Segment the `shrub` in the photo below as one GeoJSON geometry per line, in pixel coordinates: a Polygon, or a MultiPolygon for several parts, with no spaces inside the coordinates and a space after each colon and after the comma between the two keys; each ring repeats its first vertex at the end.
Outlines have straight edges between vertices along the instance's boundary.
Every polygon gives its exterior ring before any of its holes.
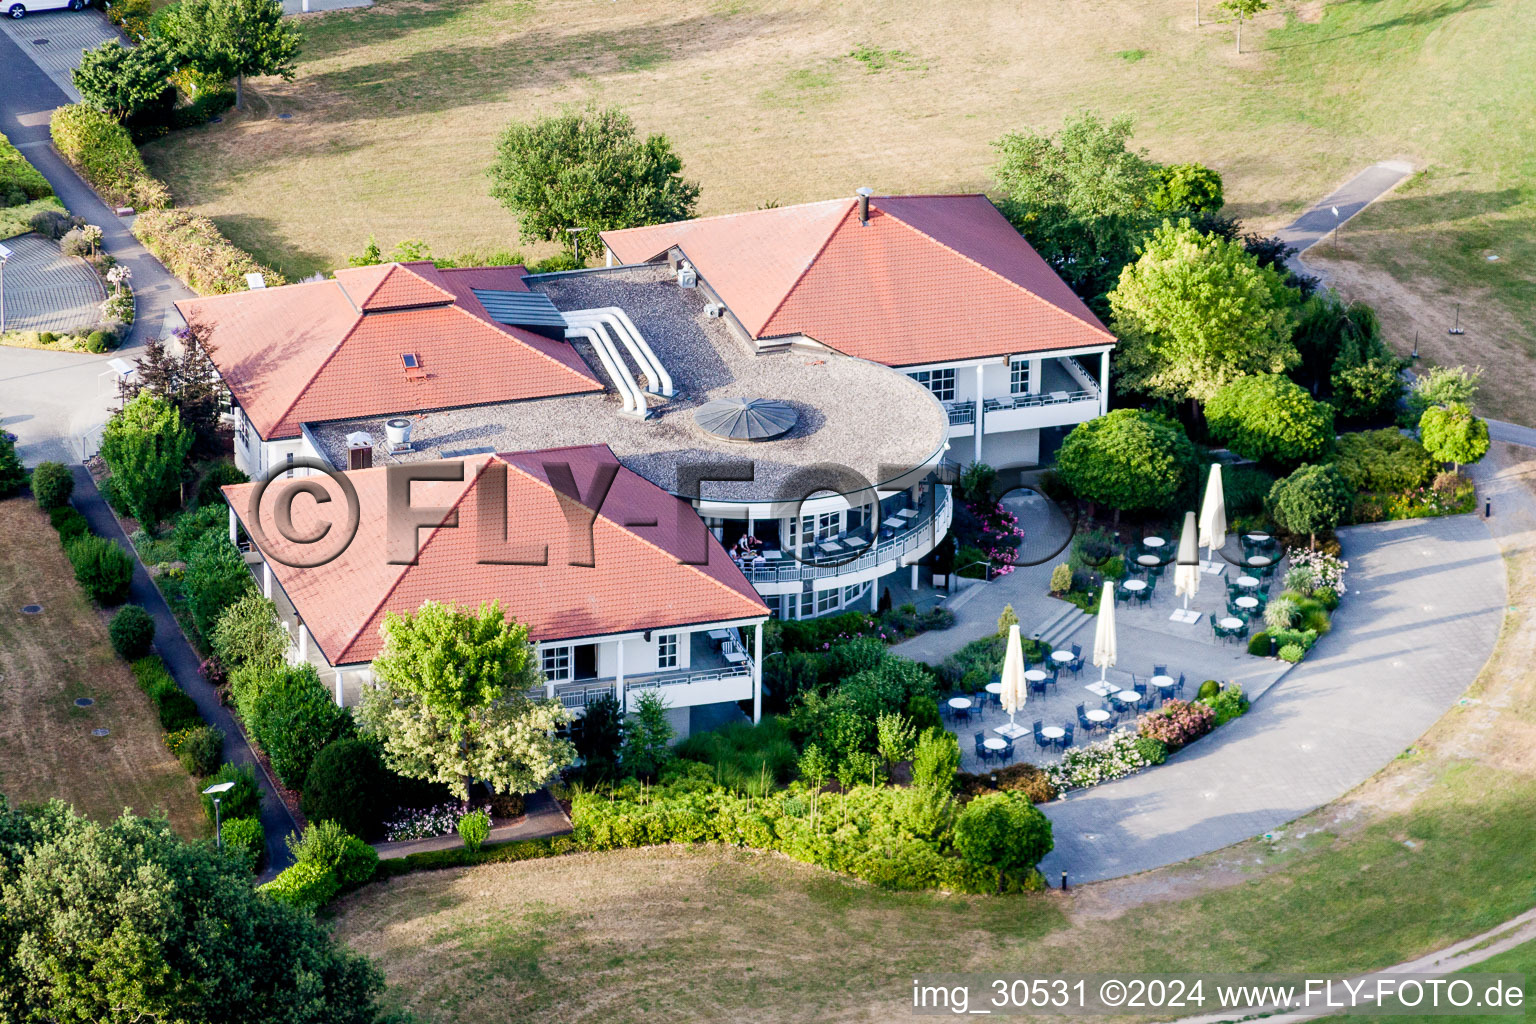
{"type": "Polygon", "coordinates": [[[252,590],[220,615],[210,638],[210,646],[223,665],[232,670],[247,665],[274,667],[284,664],[290,645],[289,634],[279,625],[275,604],[252,590]]]}
{"type": "Polygon", "coordinates": [[[954,829],[954,845],[956,852],[964,862],[974,866],[995,868],[1005,873],[1012,873],[1033,868],[1053,847],[1050,821],[1028,800],[1016,792],[1002,792],[978,797],[967,804],[956,818],[954,829]]]}
{"type": "Polygon", "coordinates": [[[142,526],[152,531],[162,514],[177,504],[186,458],[194,439],[191,429],[182,422],[179,408],[145,389],[125,404],[107,423],[103,430],[100,448],[101,457],[109,467],[123,497],[142,526]]]}
{"type": "MultiPolygon", "coordinates": [[[[235,782],[234,787],[220,796],[219,814],[233,818],[258,817],[261,797],[254,770],[250,765],[238,766],[232,763],[225,763],[212,775],[205,779],[203,789],[224,782],[235,782]]],[[[210,821],[215,820],[215,809],[212,795],[203,794],[202,799],[205,812],[210,821]]]]}
{"type": "Polygon", "coordinates": [[[49,511],[50,524],[58,531],[61,543],[67,547],[69,543],[89,533],[88,522],[83,515],[71,506],[63,506],[49,511]]]}
{"type": "Polygon", "coordinates": [[[194,623],[204,637],[210,637],[224,611],[254,589],[254,583],[241,554],[222,533],[208,532],[194,543],[188,562],[185,578],[189,606],[194,623]]]}
{"type": "Polygon", "coordinates": [[[1137,737],[1125,732],[1116,732],[1103,739],[1078,747],[1068,749],[1058,761],[1047,766],[1046,770],[1053,784],[1061,791],[1087,787],[1129,775],[1150,765],[1139,746],[1137,737]]]}
{"type": "Polygon", "coordinates": [[[112,332],[103,330],[94,330],[87,338],[85,345],[87,351],[96,354],[104,353],[110,350],[115,343],[115,337],[112,332]]]}
{"type": "Polygon", "coordinates": [[[215,505],[222,513],[225,509],[220,489],[225,486],[249,482],[249,477],[232,463],[222,461],[211,464],[198,484],[197,495],[197,503],[201,506],[215,505]]]}
{"type": "Polygon", "coordinates": [[[1252,635],[1248,642],[1248,651],[1250,655],[1266,657],[1270,654],[1270,635],[1263,630],[1252,635]]]}
{"type": "Polygon", "coordinates": [[[1212,435],[1230,446],[1233,451],[1250,459],[1286,466],[1317,458],[1330,451],[1334,434],[1332,406],[1314,400],[1306,390],[1281,374],[1260,374],[1240,377],[1220,388],[1205,405],[1205,413],[1212,435]]]}
{"type": "Polygon", "coordinates": [[[1304,658],[1307,649],[1298,644],[1292,643],[1280,647],[1278,654],[1281,659],[1292,664],[1297,663],[1304,658]]]}
{"type": "Polygon", "coordinates": [[[1349,486],[1358,491],[1375,492],[1397,492],[1419,487],[1429,480],[1435,469],[1434,460],[1416,439],[1406,436],[1397,430],[1387,429],[1340,434],[1337,443],[1336,468],[1349,486]]]}
{"type": "Polygon", "coordinates": [[[941,728],[929,728],[919,736],[914,750],[912,773],[913,784],[919,786],[936,786],[947,790],[954,787],[961,760],[961,752],[955,735],[941,728]]]}
{"type": "Polygon", "coordinates": [[[298,666],[259,667],[249,666],[232,673],[232,695],[237,709],[249,729],[269,757],[273,770],[286,787],[297,788],[303,784],[315,757],[327,745],[344,734],[351,724],[350,714],[335,704],[330,694],[321,683],[314,667],[306,663],[298,666]]]}
{"type": "Polygon", "coordinates": [[[1058,450],[1058,473],[1078,498],[1118,510],[1162,510],[1173,505],[1189,483],[1195,459],[1194,449],[1180,424],[1156,413],[1137,409],[1119,409],[1076,426],[1058,450]]]}
{"type": "Polygon", "coordinates": [[[296,864],[309,863],[317,864],[333,874],[339,884],[343,886],[359,884],[368,880],[373,876],[378,860],[377,853],[366,842],[346,832],[336,821],[308,824],[299,836],[289,836],[287,842],[296,864]]]}
{"type": "Polygon", "coordinates": [[[174,518],[170,533],[173,544],[180,559],[190,562],[192,554],[198,542],[210,534],[227,538],[227,508],[216,504],[206,504],[181,512],[174,518]]]}
{"type": "Polygon", "coordinates": [[[128,661],[136,660],[148,654],[154,639],[155,623],[149,613],[140,605],[130,604],[124,606],[114,615],[109,627],[109,637],[114,649],[119,656],[128,661]]]}
{"type": "Polygon", "coordinates": [[[55,110],[51,120],[51,133],[55,148],[110,204],[131,206],[140,211],[158,210],[170,205],[170,195],[165,185],[150,175],[126,128],[110,115],[84,104],[75,104],[55,110]]]}
{"type": "Polygon", "coordinates": [[[1019,762],[997,770],[981,774],[959,773],[955,776],[958,790],[964,795],[975,796],[998,790],[1020,792],[1034,803],[1044,803],[1055,799],[1059,793],[1044,769],[1027,762],[1019,762]]]}
{"type": "Polygon", "coordinates": [[[171,688],[162,688],[151,695],[155,702],[162,729],[169,733],[197,727],[204,724],[195,702],[189,695],[172,684],[171,688]]]}
{"type": "Polygon", "coordinates": [[[1136,750],[1148,765],[1155,766],[1165,762],[1168,755],[1168,749],[1166,744],[1160,740],[1149,736],[1138,736],[1135,740],[1136,750]]]}
{"type": "Polygon", "coordinates": [[[0,133],[0,204],[3,198],[14,193],[20,196],[21,201],[3,205],[20,205],[24,202],[45,198],[54,195],[54,191],[44,176],[28,162],[19,150],[4,135],[0,133]]]}
{"type": "Polygon", "coordinates": [[[1073,578],[1071,567],[1065,563],[1057,564],[1052,570],[1049,585],[1052,593],[1057,594],[1065,593],[1072,589],[1073,578]]]}
{"type": "Polygon", "coordinates": [[[1263,618],[1270,631],[1290,628],[1296,623],[1298,616],[1298,609],[1296,601],[1290,597],[1281,595],[1270,602],[1265,609],[1263,618]]]}
{"type": "Polygon", "coordinates": [[[221,829],[223,848],[227,855],[240,859],[253,874],[259,871],[265,860],[265,835],[259,818],[250,817],[223,820],[221,829]]]}
{"type": "Polygon", "coordinates": [[[1201,699],[1200,703],[1210,707],[1214,714],[1213,727],[1219,727],[1248,711],[1249,703],[1240,686],[1234,685],[1210,697],[1201,699]]]}
{"type": "Polygon", "coordinates": [[[73,477],[69,469],[61,463],[48,461],[39,464],[32,472],[30,484],[36,502],[42,509],[51,510],[66,506],[72,494],[74,483],[73,477]]]}
{"type": "Polygon", "coordinates": [[[214,725],[200,725],[166,734],[166,746],[189,774],[200,778],[209,776],[218,770],[222,759],[223,732],[214,725]]]}
{"type": "Polygon", "coordinates": [[[351,834],[370,837],[377,833],[382,817],[380,798],[388,779],[372,746],[362,740],[349,737],[330,742],[316,755],[304,780],[301,808],[310,821],[334,821],[351,834]]]}
{"type": "Polygon", "coordinates": [[[768,716],[755,726],[749,723],[736,723],[717,729],[694,733],[673,748],[679,758],[709,764],[715,769],[715,782],[736,792],[761,796],[792,778],[799,755],[790,737],[787,723],[779,716],[768,716]]]}
{"type": "Polygon", "coordinates": [[[1276,482],[1267,500],[1269,512],[1281,528],[1289,533],[1308,536],[1310,544],[1315,546],[1316,534],[1331,531],[1339,524],[1350,509],[1352,493],[1337,469],[1328,464],[1309,464],[1301,467],[1287,477],[1276,482]]]}
{"type": "Polygon", "coordinates": [[[340,887],[338,880],[333,872],[315,861],[307,861],[302,863],[296,863],[283,871],[272,881],[258,887],[259,891],[277,901],[307,912],[312,912],[328,903],[334,898],[340,887]]]}
{"type": "Polygon", "coordinates": [[[260,264],[225,238],[211,220],[174,209],[154,209],[140,215],[133,224],[132,232],[144,246],[192,289],[202,295],[229,293],[246,290],[246,274],[261,273],[270,287],[286,283],[280,274],[260,264]]]}
{"type": "Polygon", "coordinates": [[[457,829],[466,849],[472,853],[477,851],[489,836],[490,828],[490,819],[485,810],[481,809],[466,814],[459,819],[457,829]]]}
{"type": "Polygon", "coordinates": [[[1218,681],[1209,679],[1202,682],[1197,691],[1197,700],[1203,700],[1213,696],[1221,691],[1221,686],[1218,681]]]}
{"type": "Polygon", "coordinates": [[[1331,628],[1329,612],[1323,601],[1310,597],[1306,597],[1296,602],[1297,616],[1296,624],[1302,629],[1313,632],[1319,636],[1326,634],[1331,628]]]}
{"type": "Polygon", "coordinates": [[[9,497],[17,493],[26,482],[26,472],[15,450],[16,435],[4,430],[0,430],[0,498],[9,497]]]}
{"type": "Polygon", "coordinates": [[[117,542],[104,538],[86,535],[77,538],[66,545],[65,550],[73,568],[76,580],[89,597],[101,605],[108,606],[119,604],[127,597],[132,580],[133,559],[117,542]]]}
{"type": "Polygon", "coordinates": [[[1159,740],[1171,750],[1180,748],[1209,732],[1214,726],[1214,713],[1208,705],[1199,702],[1189,703],[1177,699],[1167,701],[1159,708],[1142,714],[1137,721],[1137,734],[1159,740]]]}

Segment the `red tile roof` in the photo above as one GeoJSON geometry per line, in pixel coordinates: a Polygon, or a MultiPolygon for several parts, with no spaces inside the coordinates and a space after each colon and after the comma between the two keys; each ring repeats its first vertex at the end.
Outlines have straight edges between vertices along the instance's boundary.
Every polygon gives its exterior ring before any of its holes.
{"type": "Polygon", "coordinates": [[[645,262],[678,247],[754,338],[805,335],[847,354],[897,366],[1027,352],[1114,344],[1115,338],[983,195],[930,195],[871,197],[869,225],[860,226],[856,199],[836,200],[601,233],[610,250],[624,263],[645,262]]]}
{"type": "MultiPolygon", "coordinates": [[[[302,560],[277,530],[272,516],[285,488],[301,482],[319,482],[333,499],[322,507],[306,496],[293,501],[293,526],[300,535],[328,522],[339,539],[346,501],[338,484],[322,475],[274,482],[259,511],[264,548],[276,577],[332,666],[370,661],[382,646],[380,631],[386,612],[412,612],[428,599],[474,607],[497,598],[508,615],[527,625],[535,641],[558,640],[765,616],[768,609],[690,506],[621,466],[606,445],[474,457],[464,461],[464,481],[416,483],[412,493],[413,507],[451,509],[457,513],[457,527],[440,525],[419,530],[415,565],[390,565],[387,560],[385,467],[345,473],[357,491],[360,514],[358,533],[335,558],[314,568],[293,568],[278,559],[302,560]],[[584,544],[577,544],[557,486],[561,465],[567,466],[580,496],[592,503],[597,474],[617,472],[592,524],[591,567],[569,564],[585,558],[584,544]],[[491,510],[492,464],[505,467],[508,559],[534,560],[531,551],[547,547],[547,565],[483,564],[502,541],[502,520],[491,510]]],[[[253,483],[224,487],[226,499],[250,531],[253,483]]],[[[312,560],[322,552],[301,549],[312,560]]]]}
{"type": "Polygon", "coordinates": [[[425,262],[341,269],[333,280],[187,300],[175,304],[190,324],[206,329],[213,362],[247,417],[264,439],[297,436],[300,423],[473,405],[601,390],[601,385],[571,345],[492,321],[471,287],[526,291],[522,266],[443,270],[425,262]],[[407,379],[401,355],[418,355],[425,376],[407,379]]]}

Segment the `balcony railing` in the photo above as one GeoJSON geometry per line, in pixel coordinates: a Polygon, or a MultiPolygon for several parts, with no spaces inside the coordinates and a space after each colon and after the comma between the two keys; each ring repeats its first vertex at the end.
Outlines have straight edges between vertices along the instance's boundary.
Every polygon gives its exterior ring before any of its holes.
{"type": "Polygon", "coordinates": [[[880,540],[854,557],[838,561],[835,556],[828,556],[825,561],[803,560],[788,557],[768,561],[766,565],[750,565],[742,569],[751,583],[785,583],[857,573],[903,556],[914,550],[931,545],[948,530],[952,514],[949,487],[939,487],[932,510],[911,519],[909,523],[893,537],[880,540]]]}
{"type": "Polygon", "coordinates": [[[975,402],[968,401],[960,402],[943,402],[948,415],[948,421],[950,425],[960,425],[973,424],[975,420],[975,402]]]}
{"type": "MultiPolygon", "coordinates": [[[[753,672],[753,660],[749,656],[742,663],[714,669],[694,671],[650,673],[626,677],[624,687],[626,695],[636,691],[699,683],[709,683],[733,680],[750,680],[753,672]]],[[[578,710],[599,699],[615,695],[615,678],[579,680],[555,684],[554,695],[568,710],[578,710]]],[[[530,700],[546,700],[546,691],[542,688],[528,691],[527,695],[530,700]]]]}
{"type": "Polygon", "coordinates": [[[984,400],[984,410],[990,412],[1011,409],[1045,406],[1083,401],[1098,401],[1099,393],[1097,388],[1093,388],[1014,396],[1005,399],[993,398],[984,400]]]}

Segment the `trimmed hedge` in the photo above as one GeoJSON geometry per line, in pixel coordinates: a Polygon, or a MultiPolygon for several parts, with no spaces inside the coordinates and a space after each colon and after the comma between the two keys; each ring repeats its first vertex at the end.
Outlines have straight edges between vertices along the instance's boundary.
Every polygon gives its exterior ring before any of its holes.
{"type": "Polygon", "coordinates": [[[79,537],[65,545],[65,552],[72,565],[77,583],[97,603],[106,606],[118,605],[127,597],[132,579],[133,558],[118,544],[110,539],[87,535],[79,537]]]}
{"type": "Polygon", "coordinates": [[[287,283],[280,274],[256,262],[252,257],[229,242],[211,220],[176,209],[152,209],[140,215],[133,224],[132,233],[169,269],[200,295],[231,293],[246,290],[246,273],[261,273],[270,287],[287,283]]]}
{"type": "Polygon", "coordinates": [[[171,198],[167,186],[150,175],[126,128],[110,115],[82,103],[63,107],[55,111],[51,120],[52,139],[59,152],[110,204],[130,206],[140,211],[161,209],[170,206],[171,198]]]}
{"type": "Polygon", "coordinates": [[[559,836],[507,841],[482,846],[478,851],[472,852],[462,847],[416,853],[404,857],[379,860],[372,880],[381,881],[422,870],[442,870],[491,863],[505,863],[559,856],[582,852],[582,847],[572,833],[559,836]]]}
{"type": "Polygon", "coordinates": [[[158,656],[151,655],[132,662],[131,667],[141,689],[149,696],[157,711],[162,728],[166,733],[174,733],[182,730],[195,728],[204,724],[193,699],[179,688],[158,656]]]}
{"type": "Polygon", "coordinates": [[[143,607],[133,604],[124,605],[114,616],[109,627],[109,638],[116,653],[126,661],[133,661],[148,654],[153,643],[155,627],[154,620],[143,607]]]}
{"type": "Polygon", "coordinates": [[[51,525],[58,531],[61,544],[66,545],[89,533],[88,520],[70,505],[50,510],[49,515],[51,525]]]}
{"type": "Polygon", "coordinates": [[[283,871],[272,881],[258,887],[258,891],[277,901],[305,911],[312,912],[330,902],[338,893],[340,886],[335,874],[323,865],[312,861],[295,864],[283,871]]]}
{"type": "Polygon", "coordinates": [[[367,837],[377,834],[385,809],[380,806],[379,795],[387,785],[385,772],[374,749],[365,741],[355,738],[343,738],[326,745],[314,759],[303,782],[301,806],[304,814],[312,821],[335,821],[351,834],[367,837]]]}
{"type": "Polygon", "coordinates": [[[0,207],[17,205],[53,196],[55,192],[42,174],[32,166],[4,134],[0,134],[0,207]]]}
{"type": "Polygon", "coordinates": [[[221,828],[223,847],[226,853],[243,861],[253,874],[259,871],[265,860],[265,837],[259,817],[223,819],[221,828]]]}
{"type": "Polygon", "coordinates": [[[166,734],[165,744],[189,775],[199,778],[210,776],[219,769],[222,759],[223,732],[213,725],[201,725],[166,734]]]}
{"type": "MultiPolygon", "coordinates": [[[[226,762],[217,772],[207,778],[203,789],[222,782],[234,782],[236,786],[220,796],[219,814],[234,818],[259,817],[261,795],[256,780],[254,769],[250,765],[240,766],[226,762]]],[[[216,816],[213,797],[203,793],[202,800],[208,821],[214,821],[216,816]]]]}
{"type": "Polygon", "coordinates": [[[34,469],[31,475],[30,485],[35,499],[40,507],[50,511],[67,505],[72,494],[74,485],[74,480],[69,468],[60,463],[50,461],[41,463],[34,469]]]}
{"type": "Polygon", "coordinates": [[[232,673],[231,692],[236,707],[251,734],[270,758],[272,768],[284,785],[294,789],[302,786],[317,755],[331,742],[346,735],[351,727],[351,714],[336,705],[311,664],[273,667],[249,666],[232,673]]]}

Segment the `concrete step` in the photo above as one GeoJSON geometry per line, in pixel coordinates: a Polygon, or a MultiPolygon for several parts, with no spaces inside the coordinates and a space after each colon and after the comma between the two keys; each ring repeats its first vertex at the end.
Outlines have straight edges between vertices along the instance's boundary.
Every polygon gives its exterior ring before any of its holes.
{"type": "Polygon", "coordinates": [[[1043,640],[1074,612],[1079,610],[1074,606],[1064,601],[1056,602],[1058,606],[1048,620],[1044,622],[1037,632],[1038,637],[1043,640]]]}
{"type": "Polygon", "coordinates": [[[1091,620],[1091,617],[1073,605],[1067,605],[1067,612],[1053,620],[1052,624],[1041,635],[1042,641],[1054,647],[1061,645],[1065,641],[1083,625],[1091,620]]]}

